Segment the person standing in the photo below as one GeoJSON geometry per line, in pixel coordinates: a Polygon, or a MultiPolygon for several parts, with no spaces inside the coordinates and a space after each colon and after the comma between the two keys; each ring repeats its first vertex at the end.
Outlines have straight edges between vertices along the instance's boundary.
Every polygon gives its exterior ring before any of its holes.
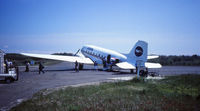
{"type": "Polygon", "coordinates": [[[78,72],[79,72],[78,66],[78,62],[76,60],[75,63],[75,71],[78,72]]]}
{"type": "Polygon", "coordinates": [[[98,64],[95,60],[94,64],[94,68],[97,72],[98,68],[97,65],[98,67],[98,64]]]}
{"type": "Polygon", "coordinates": [[[9,66],[8,61],[6,58],[5,63],[5,69],[6,69],[5,73],[8,73],[9,66]]]}
{"type": "Polygon", "coordinates": [[[44,67],[40,61],[39,66],[39,75],[41,71],[42,72],[44,73],[42,74],[46,73],[42,70],[44,69],[44,67]]]}
{"type": "Polygon", "coordinates": [[[26,68],[25,72],[29,72],[29,69],[30,65],[28,61],[26,64],[26,68]]]}
{"type": "Polygon", "coordinates": [[[107,70],[107,63],[104,57],[102,60],[103,66],[103,70],[107,70]]]}

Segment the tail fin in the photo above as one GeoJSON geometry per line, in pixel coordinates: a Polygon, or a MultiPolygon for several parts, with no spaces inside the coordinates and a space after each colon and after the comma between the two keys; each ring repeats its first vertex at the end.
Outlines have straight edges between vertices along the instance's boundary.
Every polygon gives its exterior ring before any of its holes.
{"type": "Polygon", "coordinates": [[[129,54],[128,53],[129,60],[130,58],[132,62],[133,59],[135,62],[139,61],[146,62],[147,60],[147,54],[148,46],[147,42],[143,41],[141,41],[139,40],[131,50],[129,54]]]}

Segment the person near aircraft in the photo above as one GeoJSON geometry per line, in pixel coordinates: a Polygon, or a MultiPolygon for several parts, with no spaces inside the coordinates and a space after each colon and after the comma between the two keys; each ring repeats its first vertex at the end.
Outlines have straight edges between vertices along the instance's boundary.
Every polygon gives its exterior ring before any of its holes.
{"type": "Polygon", "coordinates": [[[97,72],[98,68],[98,64],[95,60],[94,64],[94,68],[97,72]]]}
{"type": "Polygon", "coordinates": [[[44,67],[40,61],[39,66],[39,75],[41,71],[42,73],[43,71],[43,75],[45,73],[43,69],[44,69],[44,67]]]}
{"type": "Polygon", "coordinates": [[[5,63],[5,70],[6,68],[5,73],[8,73],[9,66],[8,61],[6,58],[5,63]]]}
{"type": "Polygon", "coordinates": [[[103,70],[106,70],[107,68],[107,66],[105,58],[102,59],[103,66],[103,70]]]}
{"type": "Polygon", "coordinates": [[[29,72],[29,68],[30,66],[29,62],[26,62],[26,68],[25,72],[29,72]]]}
{"type": "Polygon", "coordinates": [[[79,72],[78,64],[79,64],[76,60],[75,63],[75,71],[78,72],[79,72]]]}
{"type": "Polygon", "coordinates": [[[16,68],[17,66],[17,64],[15,60],[13,60],[13,67],[16,68]]]}

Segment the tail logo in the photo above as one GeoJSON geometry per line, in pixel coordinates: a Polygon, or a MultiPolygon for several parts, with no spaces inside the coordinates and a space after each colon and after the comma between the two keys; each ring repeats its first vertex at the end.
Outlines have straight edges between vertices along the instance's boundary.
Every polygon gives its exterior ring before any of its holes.
{"type": "Polygon", "coordinates": [[[138,58],[139,57],[143,54],[143,49],[139,46],[137,46],[135,50],[135,54],[138,58]]]}

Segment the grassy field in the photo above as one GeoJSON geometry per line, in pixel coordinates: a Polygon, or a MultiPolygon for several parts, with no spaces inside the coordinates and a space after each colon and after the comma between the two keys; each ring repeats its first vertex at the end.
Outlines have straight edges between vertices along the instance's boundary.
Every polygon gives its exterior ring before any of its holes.
{"type": "Polygon", "coordinates": [[[162,80],[158,80],[134,79],[130,81],[123,82],[107,83],[103,83],[99,85],[84,86],[78,87],[69,87],[53,91],[43,90],[37,93],[29,100],[23,102],[15,107],[12,108],[11,111],[80,111],[78,110],[85,111],[128,111],[130,110],[137,111],[191,111],[200,110],[200,75],[182,75],[180,76],[173,76],[167,77],[162,80]]]}

